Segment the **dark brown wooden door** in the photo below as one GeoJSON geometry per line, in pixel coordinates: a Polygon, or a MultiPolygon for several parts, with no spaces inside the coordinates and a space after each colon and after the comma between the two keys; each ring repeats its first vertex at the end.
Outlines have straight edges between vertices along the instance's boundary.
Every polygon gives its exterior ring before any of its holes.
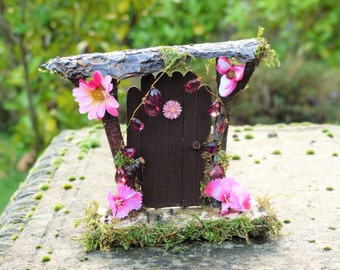
{"type": "MultiPolygon", "coordinates": [[[[136,156],[142,156],[147,162],[140,178],[142,183],[143,203],[148,207],[153,207],[157,208],[171,206],[196,206],[201,204],[200,191],[200,182],[202,181],[205,164],[201,156],[201,151],[191,147],[194,142],[204,143],[209,135],[211,122],[210,116],[207,111],[211,101],[211,96],[202,86],[196,93],[190,94],[184,91],[184,84],[197,76],[190,72],[184,76],[179,72],[174,72],[170,78],[166,73],[154,86],[161,92],[164,101],[161,107],[161,112],[155,117],[151,117],[146,114],[142,106],[134,116],[145,124],[144,130],[138,132],[129,127],[127,135],[127,145],[135,147],[137,151],[136,156]],[[182,105],[182,112],[179,118],[172,120],[165,118],[162,112],[163,104],[169,100],[176,100],[182,105]]],[[[141,78],[141,90],[135,87],[129,88],[127,99],[127,113],[129,119],[155,80],[154,75],[150,74],[141,78]]]]}

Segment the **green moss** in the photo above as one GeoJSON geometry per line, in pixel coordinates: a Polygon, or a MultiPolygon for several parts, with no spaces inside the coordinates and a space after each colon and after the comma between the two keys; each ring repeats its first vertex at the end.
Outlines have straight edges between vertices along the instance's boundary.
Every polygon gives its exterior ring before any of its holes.
{"type": "Polygon", "coordinates": [[[309,155],[314,155],[315,153],[315,151],[310,149],[306,151],[306,154],[309,155]]]}
{"type": "Polygon", "coordinates": [[[97,138],[89,138],[90,147],[92,148],[96,148],[101,146],[101,141],[97,138]]]}
{"type": "Polygon", "coordinates": [[[43,184],[40,186],[40,190],[44,191],[48,190],[50,186],[48,186],[50,185],[46,183],[44,184],[43,184]]]}
{"type": "Polygon", "coordinates": [[[333,249],[329,246],[325,246],[324,249],[325,251],[329,251],[333,249]]]}
{"type": "Polygon", "coordinates": [[[81,160],[85,158],[86,154],[87,153],[81,152],[78,154],[78,159],[81,160]]]}
{"type": "Polygon", "coordinates": [[[116,155],[114,157],[114,163],[116,167],[121,167],[125,165],[134,163],[134,160],[130,158],[123,154],[122,150],[118,151],[116,155]]]}
{"type": "Polygon", "coordinates": [[[245,139],[252,139],[255,137],[251,134],[246,134],[245,137],[245,139]]]}
{"type": "Polygon", "coordinates": [[[314,243],[317,242],[313,239],[307,241],[310,243],[314,243]]]}
{"type": "Polygon", "coordinates": [[[327,133],[327,136],[331,138],[333,138],[335,136],[331,133],[327,133]]]}
{"type": "Polygon", "coordinates": [[[43,194],[42,193],[38,193],[36,194],[32,197],[36,200],[41,200],[43,196],[43,194]]]}
{"type": "Polygon", "coordinates": [[[67,209],[65,210],[64,211],[65,214],[69,214],[70,212],[71,211],[67,209]]]}
{"type": "Polygon", "coordinates": [[[66,183],[68,184],[64,184],[63,187],[63,189],[68,190],[72,188],[73,187],[72,184],[66,183]]]}
{"type": "Polygon", "coordinates": [[[288,219],[285,219],[283,222],[287,224],[291,223],[292,222],[288,219]]]}
{"type": "Polygon", "coordinates": [[[337,157],[338,155],[339,154],[335,152],[331,155],[334,157],[337,157]]]}
{"type": "Polygon", "coordinates": [[[253,129],[253,127],[244,127],[244,131],[252,131],[253,129]]]}
{"type": "Polygon", "coordinates": [[[240,160],[241,158],[241,156],[239,155],[234,155],[230,158],[233,160],[240,160]]]}
{"type": "Polygon", "coordinates": [[[46,255],[44,255],[41,259],[42,262],[46,262],[50,261],[51,257],[50,259],[50,256],[46,255]]]}
{"type": "MultiPolygon", "coordinates": [[[[125,227],[117,227],[115,222],[108,224],[103,223],[101,217],[98,213],[99,204],[93,201],[90,206],[86,211],[84,219],[78,221],[77,226],[85,222],[85,231],[79,239],[84,248],[85,252],[93,251],[98,249],[106,251],[113,247],[118,246],[128,249],[132,246],[143,247],[151,246],[152,247],[160,246],[168,249],[187,241],[207,241],[213,243],[219,243],[234,239],[235,237],[244,239],[249,244],[251,237],[262,236],[269,234],[277,236],[282,226],[281,222],[277,218],[272,209],[268,209],[268,215],[252,219],[244,215],[231,219],[225,219],[203,220],[197,217],[188,221],[185,225],[179,226],[175,222],[169,221],[164,222],[153,225],[147,225],[143,223],[138,223],[125,227]]],[[[271,204],[262,198],[262,204],[267,207],[271,204]]]]}
{"type": "Polygon", "coordinates": [[[85,256],[85,257],[80,258],[79,261],[82,262],[89,260],[87,259],[89,258],[85,256]]]}
{"type": "Polygon", "coordinates": [[[71,182],[76,180],[76,177],[74,176],[70,176],[69,179],[70,183],[71,182]]]}
{"type": "Polygon", "coordinates": [[[329,226],[328,229],[332,230],[336,230],[336,227],[332,226],[329,226]]]}
{"type": "Polygon", "coordinates": [[[43,246],[39,244],[38,246],[37,244],[35,248],[37,249],[41,249],[42,247],[43,246]]]}
{"type": "Polygon", "coordinates": [[[79,177],[80,180],[84,180],[86,177],[82,175],[82,176],[79,177]]]}
{"type": "Polygon", "coordinates": [[[52,162],[52,166],[56,169],[58,169],[61,164],[64,160],[64,158],[62,157],[59,157],[55,158],[52,162]]]}
{"type": "Polygon", "coordinates": [[[238,133],[242,131],[241,129],[236,129],[233,131],[238,133]]]}
{"type": "Polygon", "coordinates": [[[281,155],[281,151],[279,150],[275,150],[271,153],[274,155],[281,155]]]}
{"type": "Polygon", "coordinates": [[[254,163],[256,164],[260,164],[260,160],[255,160],[254,163]]]}
{"type": "Polygon", "coordinates": [[[179,68],[182,68],[187,69],[187,60],[190,59],[194,59],[196,58],[188,53],[183,53],[178,50],[178,49],[168,46],[164,46],[160,48],[161,58],[163,60],[164,64],[164,71],[171,73],[179,68]]]}
{"type": "Polygon", "coordinates": [[[262,61],[269,67],[278,67],[280,66],[280,62],[278,59],[274,50],[270,48],[270,45],[265,38],[262,37],[264,31],[264,27],[259,27],[258,30],[257,40],[259,41],[259,46],[256,52],[255,51],[255,56],[258,62],[262,61]]]}
{"type": "Polygon", "coordinates": [[[27,219],[29,219],[33,216],[33,212],[29,212],[26,216],[27,219]]]}
{"type": "Polygon", "coordinates": [[[17,238],[20,236],[17,234],[13,234],[15,235],[12,235],[11,239],[14,241],[18,239],[17,238]]]}
{"type": "Polygon", "coordinates": [[[68,150],[69,149],[65,147],[60,150],[60,154],[61,156],[65,156],[68,150]]]}
{"type": "Polygon", "coordinates": [[[329,191],[333,191],[334,189],[334,188],[330,186],[325,188],[327,189],[325,190],[329,191]]]}
{"type": "Polygon", "coordinates": [[[64,204],[62,203],[56,203],[54,206],[54,211],[58,211],[62,209],[64,206],[64,204]]]}

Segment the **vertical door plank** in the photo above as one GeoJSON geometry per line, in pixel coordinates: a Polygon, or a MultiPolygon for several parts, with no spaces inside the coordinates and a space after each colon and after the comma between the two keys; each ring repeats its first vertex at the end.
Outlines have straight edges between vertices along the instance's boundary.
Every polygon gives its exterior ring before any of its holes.
{"type": "MultiPolygon", "coordinates": [[[[210,94],[201,86],[197,93],[190,94],[185,92],[185,98],[184,131],[183,135],[184,141],[183,158],[184,162],[183,167],[183,207],[196,205],[201,205],[200,190],[200,184],[203,179],[203,174],[205,167],[204,161],[201,156],[201,151],[193,149],[192,144],[193,142],[197,141],[202,145],[206,140],[210,130],[210,117],[207,110],[211,102],[210,94]]],[[[185,75],[185,82],[197,77],[196,75],[190,72],[185,75]]]]}
{"type": "MultiPolygon", "coordinates": [[[[168,177],[167,183],[163,183],[167,189],[167,200],[168,206],[182,205],[182,198],[183,194],[182,185],[182,179],[183,163],[182,156],[183,134],[182,135],[183,127],[183,119],[182,114],[176,119],[170,120],[164,117],[162,112],[161,118],[162,128],[165,132],[166,144],[168,156],[168,164],[164,164],[167,169],[168,177]]],[[[173,100],[179,102],[183,108],[184,97],[183,84],[184,83],[182,74],[179,72],[174,72],[166,81],[162,80],[160,82],[168,84],[163,87],[160,86],[165,103],[170,100],[173,100]]]]}
{"type": "MultiPolygon", "coordinates": [[[[128,124],[135,110],[141,102],[142,97],[141,95],[141,91],[136,87],[130,87],[127,93],[127,119],[126,123],[128,124]]],[[[138,131],[133,130],[131,123],[127,130],[127,146],[135,147],[136,149],[136,155],[134,156],[138,157],[141,156],[140,145],[140,135],[138,131]]],[[[134,116],[135,118],[139,118],[140,111],[137,111],[135,115],[134,116]]]]}
{"type": "MultiPolygon", "coordinates": [[[[141,178],[142,182],[143,202],[145,206],[150,207],[155,207],[156,200],[154,196],[155,190],[154,184],[154,180],[157,176],[157,166],[154,162],[154,155],[155,149],[154,135],[155,137],[154,131],[155,127],[154,123],[153,118],[148,116],[145,112],[143,105],[140,110],[140,117],[141,121],[145,124],[144,130],[140,132],[141,142],[141,152],[146,162],[146,166],[142,173],[141,178]]],[[[143,98],[149,90],[151,86],[154,81],[154,77],[151,73],[147,75],[142,77],[141,82],[141,92],[143,98]]]]}

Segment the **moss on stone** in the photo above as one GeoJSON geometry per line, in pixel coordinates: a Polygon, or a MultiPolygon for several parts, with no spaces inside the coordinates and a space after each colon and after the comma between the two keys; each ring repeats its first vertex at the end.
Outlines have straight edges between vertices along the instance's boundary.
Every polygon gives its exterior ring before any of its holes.
{"type": "Polygon", "coordinates": [[[195,217],[182,224],[174,220],[159,222],[151,225],[141,222],[137,222],[127,226],[118,226],[119,221],[114,221],[108,224],[103,221],[102,216],[98,212],[99,206],[97,202],[92,202],[89,208],[86,210],[84,219],[78,221],[77,226],[85,222],[85,231],[78,239],[83,246],[85,252],[97,250],[107,251],[114,247],[122,247],[126,250],[133,246],[140,247],[162,247],[169,249],[186,242],[201,241],[207,241],[213,243],[220,243],[224,241],[229,241],[235,238],[240,238],[245,240],[249,245],[251,237],[265,236],[269,234],[277,236],[283,224],[277,218],[266,199],[262,199],[261,205],[269,208],[265,209],[268,215],[263,215],[252,219],[248,216],[243,214],[231,219],[221,218],[203,219],[195,217]]]}

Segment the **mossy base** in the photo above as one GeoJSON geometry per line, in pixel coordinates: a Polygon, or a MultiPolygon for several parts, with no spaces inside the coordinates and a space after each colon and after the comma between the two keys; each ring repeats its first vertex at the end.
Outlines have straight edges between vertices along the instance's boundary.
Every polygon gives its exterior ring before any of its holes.
{"type": "Polygon", "coordinates": [[[243,238],[249,245],[251,237],[264,237],[268,235],[275,236],[279,234],[282,224],[271,209],[268,200],[262,198],[257,200],[258,204],[254,207],[251,212],[234,214],[228,217],[221,217],[218,209],[214,209],[209,207],[179,208],[145,209],[141,211],[130,213],[128,218],[121,220],[112,220],[106,213],[101,214],[98,203],[92,202],[90,206],[86,211],[85,218],[79,221],[77,225],[81,223],[85,223],[85,231],[78,240],[84,247],[85,252],[97,250],[107,251],[114,247],[121,247],[128,249],[133,246],[138,247],[163,247],[167,249],[186,242],[199,241],[206,241],[214,243],[220,243],[224,241],[229,241],[235,238],[243,238]]]}

